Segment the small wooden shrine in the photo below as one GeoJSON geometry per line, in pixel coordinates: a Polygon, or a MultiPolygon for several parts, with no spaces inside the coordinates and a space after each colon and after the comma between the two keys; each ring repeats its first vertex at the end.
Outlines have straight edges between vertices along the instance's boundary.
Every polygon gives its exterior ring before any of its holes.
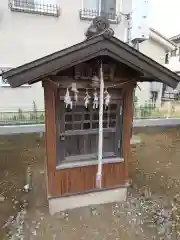
{"type": "Polygon", "coordinates": [[[133,113],[132,105],[133,101],[133,91],[139,81],[160,81],[167,84],[172,87],[175,88],[180,80],[180,76],[174,73],[113,36],[113,30],[109,28],[109,24],[107,20],[102,18],[95,18],[86,35],[86,40],[78,44],[32,62],[3,73],[3,78],[7,80],[13,89],[24,84],[31,84],[41,81],[44,89],[45,113],[46,144],[47,164],[47,195],[51,213],[71,208],[94,204],[125,200],[126,196],[128,179],[128,163],[130,156],[130,147],[133,113]],[[103,133],[102,158],[102,177],[101,188],[97,187],[96,182],[96,177],[98,166],[99,110],[100,68],[102,70],[104,85],[103,133]]]}

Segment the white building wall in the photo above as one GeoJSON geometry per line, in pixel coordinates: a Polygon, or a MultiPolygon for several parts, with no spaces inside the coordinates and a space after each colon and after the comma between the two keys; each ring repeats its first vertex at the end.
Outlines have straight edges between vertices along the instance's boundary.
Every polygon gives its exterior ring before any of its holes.
{"type": "Polygon", "coordinates": [[[14,89],[9,87],[0,87],[0,100],[1,98],[0,105],[0,112],[15,112],[19,110],[20,109],[24,111],[32,111],[33,109],[33,103],[34,101],[36,105],[38,110],[44,110],[44,92],[40,81],[39,83],[37,83],[32,86],[22,87],[14,89]]]}
{"type": "MultiPolygon", "coordinates": [[[[87,29],[91,21],[84,20],[80,20],[79,14],[82,4],[82,0],[78,0],[74,1],[70,0],[57,0],[60,7],[60,17],[52,17],[19,12],[13,12],[9,9],[7,0],[1,0],[0,3],[0,67],[16,67],[42,57],[70,46],[82,41],[85,39],[84,33],[87,29]]],[[[38,109],[40,110],[44,108],[43,95],[43,89],[40,82],[31,86],[14,89],[0,85],[0,111],[17,111],[19,108],[23,110],[31,110],[33,105],[33,101],[35,101],[38,109]]],[[[112,27],[115,31],[115,36],[124,41],[126,29],[127,21],[123,15],[120,24],[112,24],[112,27]]],[[[131,11],[131,0],[117,0],[118,8],[118,12],[122,12],[127,13],[131,11]]]]}
{"type": "MultiPolygon", "coordinates": [[[[163,65],[165,64],[165,56],[166,48],[162,45],[150,38],[150,39],[141,43],[139,49],[140,51],[154,60],[163,65]]],[[[136,97],[137,95],[139,105],[144,105],[146,101],[147,102],[148,102],[151,96],[150,89],[151,91],[151,83],[149,82],[145,82],[141,83],[138,83],[139,88],[136,89],[136,97]],[[138,89],[140,88],[141,90],[138,89]]],[[[158,106],[161,102],[162,88],[162,83],[160,83],[157,104],[158,106]]]]}

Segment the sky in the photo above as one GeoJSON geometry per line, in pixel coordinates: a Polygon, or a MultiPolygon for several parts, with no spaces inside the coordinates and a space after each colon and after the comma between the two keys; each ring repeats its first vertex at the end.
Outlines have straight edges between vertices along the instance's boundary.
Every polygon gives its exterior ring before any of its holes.
{"type": "Polygon", "coordinates": [[[175,35],[180,34],[180,0],[149,0],[150,4],[151,8],[150,6],[151,11],[149,12],[150,14],[150,23],[151,27],[152,27],[159,31],[164,35],[168,37],[171,37],[175,35]]]}

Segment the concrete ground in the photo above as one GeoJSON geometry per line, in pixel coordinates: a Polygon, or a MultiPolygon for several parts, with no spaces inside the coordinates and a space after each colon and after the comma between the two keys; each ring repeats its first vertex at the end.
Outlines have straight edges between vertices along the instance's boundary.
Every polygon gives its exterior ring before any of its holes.
{"type": "Polygon", "coordinates": [[[125,240],[160,239],[179,239],[178,233],[180,228],[178,217],[180,214],[180,207],[178,195],[179,193],[180,177],[179,173],[180,165],[180,134],[179,129],[173,128],[157,131],[151,130],[135,134],[142,139],[141,143],[132,147],[132,157],[129,163],[130,176],[132,180],[132,184],[129,190],[128,201],[120,204],[109,204],[72,210],[65,213],[57,214],[53,217],[48,214],[48,209],[46,197],[44,166],[45,149],[44,148],[44,139],[40,139],[39,134],[34,134],[14,136],[0,136],[0,192],[1,196],[0,201],[0,239],[16,239],[23,239],[27,240],[40,239],[51,240],[55,239],[80,240],[78,239],[95,240],[116,240],[121,239],[125,240]],[[26,173],[27,165],[31,167],[33,175],[33,190],[28,193],[22,191],[26,181],[26,173]],[[13,220],[18,214],[17,222],[13,220]],[[25,208],[20,215],[18,213],[25,208]]]}

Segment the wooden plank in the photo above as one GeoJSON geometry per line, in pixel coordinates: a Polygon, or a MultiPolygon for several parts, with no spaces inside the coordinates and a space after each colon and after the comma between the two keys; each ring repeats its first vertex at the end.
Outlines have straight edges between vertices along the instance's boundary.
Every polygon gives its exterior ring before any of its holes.
{"type": "MultiPolygon", "coordinates": [[[[89,191],[96,190],[96,181],[97,165],[92,165],[94,166],[78,167],[76,168],[59,170],[54,173],[52,188],[52,196],[57,197],[87,192],[89,191]]],[[[103,170],[102,187],[105,188],[111,188],[124,184],[124,164],[123,162],[121,163],[115,163],[103,164],[103,170]]]]}
{"type": "Polygon", "coordinates": [[[109,188],[119,186],[124,184],[124,162],[120,163],[116,163],[106,164],[103,165],[102,180],[102,184],[103,188],[109,188]]]}
{"type": "Polygon", "coordinates": [[[56,145],[56,113],[55,109],[56,109],[55,101],[57,92],[53,86],[51,86],[50,82],[46,81],[43,86],[44,86],[44,90],[45,108],[45,122],[46,134],[45,132],[46,140],[46,147],[47,165],[48,185],[48,194],[51,194],[53,186],[54,180],[54,172],[56,168],[56,150],[57,152],[56,145]]]}
{"type": "Polygon", "coordinates": [[[133,120],[133,91],[135,86],[136,85],[132,84],[128,86],[127,87],[124,92],[124,108],[123,127],[123,146],[124,164],[124,176],[126,181],[128,181],[128,169],[130,154],[130,150],[131,146],[130,144],[131,136],[131,132],[133,120]]]}

